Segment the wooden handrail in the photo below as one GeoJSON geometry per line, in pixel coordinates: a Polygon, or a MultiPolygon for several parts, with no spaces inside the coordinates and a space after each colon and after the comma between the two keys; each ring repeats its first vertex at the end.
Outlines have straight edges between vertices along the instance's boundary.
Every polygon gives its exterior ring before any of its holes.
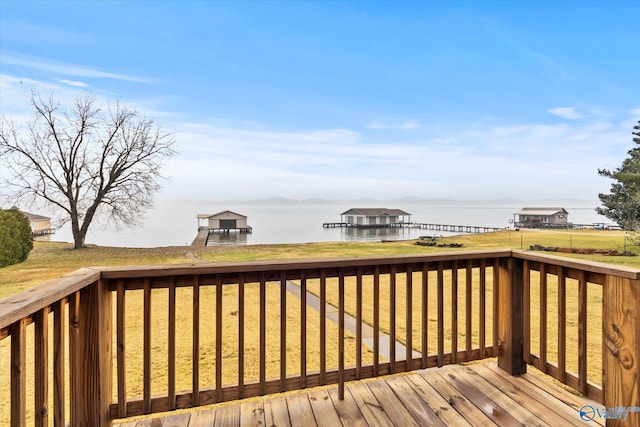
{"type": "Polygon", "coordinates": [[[70,421],[72,425],[110,425],[112,419],[219,402],[337,382],[341,396],[345,381],[497,356],[499,366],[512,374],[523,373],[529,363],[608,407],[640,406],[638,389],[640,270],[538,253],[505,249],[399,256],[154,266],[85,268],[18,295],[0,301],[0,341],[11,336],[11,424],[24,425],[26,411],[33,407],[36,425],[46,425],[49,415],[59,423],[70,421]],[[129,353],[126,344],[128,293],[141,289],[144,303],[142,356],[143,386],[141,396],[131,395],[127,374],[129,353]],[[603,384],[593,384],[587,380],[588,348],[587,321],[588,297],[592,284],[602,291],[603,384]],[[176,375],[178,315],[181,288],[191,289],[191,387],[187,392],[178,388],[176,375]],[[160,298],[167,307],[166,390],[156,397],[151,392],[152,363],[151,358],[157,335],[151,315],[160,298]],[[214,294],[215,323],[206,325],[216,339],[213,354],[215,382],[202,382],[202,293],[214,294]],[[239,373],[235,384],[224,383],[223,356],[230,351],[224,342],[226,304],[237,304],[237,365],[239,373]],[[578,373],[567,371],[567,304],[570,288],[578,302],[578,373]],[[26,344],[32,335],[35,343],[35,394],[33,405],[26,404],[26,344]],[[256,378],[245,378],[246,352],[251,351],[246,332],[252,329],[257,335],[259,359],[256,378]],[[276,336],[279,342],[279,376],[267,375],[267,346],[276,336]],[[547,320],[557,321],[557,360],[550,360],[547,320]],[[260,306],[255,308],[255,323],[250,324],[245,301],[255,293],[260,306]],[[286,289],[293,280],[300,289],[300,303],[287,302],[291,298],[286,289]],[[319,348],[318,371],[309,371],[309,350],[319,348]],[[305,331],[316,322],[320,332],[314,344],[305,331]],[[370,353],[365,345],[363,327],[371,328],[370,353]],[[308,291],[320,302],[314,310],[308,307],[308,291]],[[293,344],[300,349],[299,357],[291,357],[286,349],[293,344]],[[539,350],[532,352],[531,329],[540,329],[534,346],[539,350]],[[54,394],[54,410],[47,409],[49,392],[54,394]],[[405,345],[406,351],[395,353],[396,339],[405,345]],[[531,312],[536,309],[540,324],[531,324],[531,312]],[[277,306],[266,306],[278,289],[277,306]],[[276,318],[278,327],[273,331],[266,322],[276,318]],[[65,307],[68,311],[68,339],[65,335],[65,307]],[[300,367],[295,375],[289,372],[292,362],[300,367]],[[111,387],[118,392],[116,402],[111,402],[111,387]],[[297,319],[295,328],[287,325],[290,317],[297,319]],[[65,372],[65,357],[69,357],[70,372],[65,372]],[[112,384],[111,370],[117,373],[117,383],[112,384]],[[552,318],[550,300],[558,312],[552,318]],[[48,370],[53,371],[53,383],[48,382],[48,370]],[[69,402],[69,413],[65,414],[65,395],[69,402]],[[114,329],[116,349],[110,348],[114,329]],[[336,350],[337,361],[326,356],[336,350]],[[353,362],[353,368],[345,365],[346,357],[353,362]],[[63,394],[68,381],[70,394],[63,394]],[[346,327],[355,321],[355,331],[346,327]],[[238,297],[224,296],[229,291],[238,297]]]}

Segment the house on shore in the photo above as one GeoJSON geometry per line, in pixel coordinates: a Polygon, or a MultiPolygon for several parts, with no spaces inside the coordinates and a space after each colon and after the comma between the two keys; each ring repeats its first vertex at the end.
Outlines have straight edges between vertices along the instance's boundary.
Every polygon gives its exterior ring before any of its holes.
{"type": "Polygon", "coordinates": [[[516,227],[529,228],[563,228],[572,226],[568,221],[568,211],[560,207],[526,207],[518,212],[514,213],[514,218],[517,214],[518,218],[514,220],[516,227]]]}
{"type": "Polygon", "coordinates": [[[380,228],[401,226],[410,223],[410,218],[411,214],[399,209],[375,208],[351,208],[341,214],[341,223],[353,227],[376,227],[380,228]]]}
{"type": "Polygon", "coordinates": [[[207,229],[209,233],[227,233],[231,232],[248,233],[252,233],[252,228],[247,225],[247,216],[243,215],[227,210],[214,214],[197,214],[198,224],[198,230],[207,229]],[[207,220],[206,226],[201,226],[201,220],[207,220]]]}
{"type": "Polygon", "coordinates": [[[55,233],[55,229],[51,227],[51,218],[44,216],[36,214],[20,211],[23,214],[28,218],[30,225],[33,237],[47,236],[55,233]]]}

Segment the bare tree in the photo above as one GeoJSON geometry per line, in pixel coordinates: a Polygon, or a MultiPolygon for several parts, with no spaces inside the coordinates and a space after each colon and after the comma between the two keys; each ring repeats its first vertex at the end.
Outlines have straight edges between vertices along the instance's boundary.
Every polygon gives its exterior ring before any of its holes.
{"type": "Polygon", "coordinates": [[[70,222],[76,249],[84,247],[86,234],[93,220],[102,215],[117,225],[133,225],[137,223],[142,212],[151,206],[154,194],[159,190],[160,170],[164,160],[175,154],[173,147],[175,141],[172,134],[163,132],[152,120],[140,117],[136,111],[118,104],[102,109],[96,105],[95,99],[88,95],[76,99],[70,110],[57,103],[53,93],[44,99],[37,91],[32,91],[30,99],[36,118],[19,132],[13,122],[3,117],[0,121],[0,159],[11,176],[4,180],[9,191],[8,197],[18,203],[24,200],[30,204],[42,201],[46,204],[62,211],[63,222],[70,222]]]}

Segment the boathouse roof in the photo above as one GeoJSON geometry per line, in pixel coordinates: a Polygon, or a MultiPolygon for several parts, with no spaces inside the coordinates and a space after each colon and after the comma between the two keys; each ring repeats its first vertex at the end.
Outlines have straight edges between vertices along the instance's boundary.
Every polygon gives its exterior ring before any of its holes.
{"type": "Polygon", "coordinates": [[[51,219],[52,218],[48,217],[36,214],[30,213],[23,211],[19,211],[23,214],[31,221],[50,221],[51,219]]]}
{"type": "Polygon", "coordinates": [[[231,215],[242,218],[247,218],[247,216],[233,212],[229,210],[225,210],[214,214],[198,214],[197,217],[199,219],[205,219],[219,217],[217,216],[231,215]]]}
{"type": "Polygon", "coordinates": [[[564,208],[558,207],[525,207],[520,211],[515,213],[518,215],[528,215],[547,216],[551,216],[559,213],[568,214],[568,213],[564,208]]]}
{"type": "Polygon", "coordinates": [[[375,208],[352,208],[347,211],[342,213],[341,215],[346,215],[350,214],[354,215],[371,216],[380,216],[384,215],[391,216],[407,216],[411,215],[411,214],[399,209],[375,208]]]}

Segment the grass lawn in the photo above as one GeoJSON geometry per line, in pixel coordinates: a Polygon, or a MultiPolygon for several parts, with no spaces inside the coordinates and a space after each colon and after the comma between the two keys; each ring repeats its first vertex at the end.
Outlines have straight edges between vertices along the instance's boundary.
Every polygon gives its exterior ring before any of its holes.
{"type": "MultiPolygon", "coordinates": [[[[143,249],[101,247],[73,250],[71,244],[37,242],[27,261],[20,264],[0,269],[0,299],[14,294],[82,267],[117,265],[174,264],[208,261],[247,261],[277,259],[380,256],[500,248],[528,249],[532,245],[623,250],[625,241],[623,232],[592,230],[557,231],[524,230],[519,231],[507,230],[493,233],[453,236],[439,241],[464,244],[458,249],[419,246],[413,241],[387,242],[352,242],[210,247],[167,247],[143,249]]],[[[142,291],[127,292],[127,385],[130,396],[140,396],[142,383],[142,291]]],[[[161,393],[166,389],[167,307],[167,291],[154,289],[152,301],[153,335],[153,394],[161,393]]],[[[215,335],[212,328],[203,326],[215,324],[215,289],[204,287],[201,291],[201,388],[215,384],[215,335]]],[[[223,349],[224,383],[236,382],[237,376],[237,286],[225,286],[223,297],[223,349]]],[[[191,289],[178,289],[178,390],[189,389],[191,374],[191,289]]],[[[267,329],[272,331],[267,338],[267,377],[277,377],[279,373],[279,295],[277,284],[267,286],[267,329]]],[[[293,296],[287,296],[287,328],[291,335],[287,343],[289,374],[297,373],[299,368],[299,320],[300,304],[293,296]]],[[[555,278],[550,277],[548,288],[549,313],[548,317],[549,361],[557,358],[557,298],[555,278]]],[[[255,328],[247,328],[245,340],[246,381],[257,378],[258,340],[255,328]]],[[[577,305],[572,295],[577,294],[577,285],[569,280],[567,284],[568,295],[567,348],[577,348],[577,305]]],[[[319,320],[310,309],[308,325],[308,371],[318,370],[319,353],[318,348],[319,320]]],[[[3,379],[0,389],[0,425],[8,415],[8,381],[4,381],[4,373],[8,372],[9,350],[8,339],[0,343],[0,369],[3,379]]],[[[589,336],[599,336],[601,325],[600,311],[601,297],[600,287],[589,285],[589,336]]],[[[406,342],[404,275],[399,275],[397,283],[397,340],[406,342]]],[[[458,345],[464,347],[465,316],[464,271],[460,270],[458,295],[458,345]]],[[[640,257],[558,254],[566,256],[630,266],[640,267],[640,257]]],[[[534,272],[532,279],[532,352],[537,352],[539,323],[537,279],[534,272]]],[[[414,314],[412,328],[414,349],[420,351],[420,295],[416,278],[413,298],[414,314]]],[[[599,382],[601,353],[599,339],[589,345],[589,379],[599,382]]],[[[257,285],[246,284],[247,325],[257,325],[257,285]]],[[[436,351],[436,332],[435,287],[430,289],[429,314],[430,354],[436,351]]],[[[337,327],[328,321],[328,370],[336,366],[337,344],[331,341],[337,334],[337,327]]],[[[491,344],[491,269],[488,269],[487,292],[487,345],[491,344]]],[[[366,286],[371,278],[365,278],[364,320],[373,323],[370,286],[366,286]]],[[[355,314],[355,289],[352,279],[347,279],[346,310],[355,314]]],[[[449,351],[451,339],[450,310],[445,309],[445,351],[449,351]]],[[[327,299],[337,305],[337,281],[329,279],[327,299]]],[[[348,337],[346,346],[347,366],[353,364],[354,338],[348,337]]],[[[384,281],[381,285],[380,305],[386,310],[390,296],[384,281]]],[[[474,304],[472,333],[474,346],[478,343],[477,308],[474,304]]],[[[476,274],[472,285],[472,301],[478,302],[478,279],[476,274]]],[[[577,370],[577,359],[568,351],[568,370],[577,370]]],[[[389,315],[381,315],[381,330],[389,332],[389,315]]],[[[445,307],[449,306],[453,297],[449,285],[445,292],[445,307]]],[[[309,280],[309,289],[318,294],[318,282],[309,280]]],[[[364,354],[363,363],[371,362],[371,352],[364,354]]],[[[27,354],[33,354],[33,344],[29,341],[27,354]]],[[[32,371],[33,361],[28,361],[28,369],[32,371]]],[[[450,285],[450,272],[444,282],[450,285]]],[[[431,286],[435,285],[435,278],[430,277],[431,286]]],[[[639,250],[629,245],[628,250],[639,250]]]]}

